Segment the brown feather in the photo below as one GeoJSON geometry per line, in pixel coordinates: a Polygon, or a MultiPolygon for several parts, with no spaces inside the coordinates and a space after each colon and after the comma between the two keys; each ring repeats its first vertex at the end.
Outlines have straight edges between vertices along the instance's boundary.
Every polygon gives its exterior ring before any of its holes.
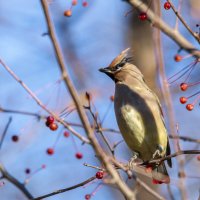
{"type": "Polygon", "coordinates": [[[130,49],[131,48],[128,48],[126,49],[119,54],[111,63],[109,66],[111,68],[115,67],[115,66],[121,62],[127,55],[130,49]]]}

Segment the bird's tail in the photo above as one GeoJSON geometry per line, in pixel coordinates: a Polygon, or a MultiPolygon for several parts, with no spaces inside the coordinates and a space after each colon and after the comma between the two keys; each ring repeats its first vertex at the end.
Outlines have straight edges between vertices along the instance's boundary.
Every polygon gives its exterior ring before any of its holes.
{"type": "Polygon", "coordinates": [[[169,176],[164,162],[158,166],[155,167],[152,172],[153,183],[156,184],[160,184],[164,183],[169,184],[170,182],[170,178],[169,176]]]}

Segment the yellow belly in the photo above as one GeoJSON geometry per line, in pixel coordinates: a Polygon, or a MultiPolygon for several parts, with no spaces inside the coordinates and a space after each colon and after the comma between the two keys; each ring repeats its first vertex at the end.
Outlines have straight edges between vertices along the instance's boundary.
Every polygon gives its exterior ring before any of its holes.
{"type": "Polygon", "coordinates": [[[150,132],[148,131],[152,131],[152,129],[148,130],[147,127],[151,126],[149,125],[145,125],[144,120],[144,116],[130,105],[124,105],[119,108],[115,109],[116,115],[117,120],[119,128],[127,145],[128,145],[130,149],[139,153],[140,154],[140,158],[144,160],[144,161],[149,160],[151,159],[154,152],[156,151],[157,145],[161,145],[162,146],[164,150],[163,155],[165,154],[167,142],[167,136],[166,134],[158,133],[157,130],[150,132]]]}

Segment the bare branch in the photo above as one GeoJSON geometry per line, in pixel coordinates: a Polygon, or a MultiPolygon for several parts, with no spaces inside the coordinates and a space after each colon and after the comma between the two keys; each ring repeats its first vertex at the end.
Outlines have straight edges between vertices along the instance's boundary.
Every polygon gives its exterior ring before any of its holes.
{"type": "Polygon", "coordinates": [[[26,187],[15,178],[10,174],[8,173],[4,167],[0,164],[0,170],[2,174],[2,177],[6,179],[17,187],[20,191],[24,193],[24,194],[28,199],[32,199],[33,197],[30,192],[26,189],[26,187]]]}
{"type": "Polygon", "coordinates": [[[52,196],[62,193],[63,193],[67,191],[72,190],[85,185],[90,182],[91,182],[96,179],[96,176],[94,176],[80,183],[70,187],[62,189],[57,190],[53,192],[39,197],[33,198],[30,199],[32,200],[39,200],[52,196]]]}
{"type": "Polygon", "coordinates": [[[1,138],[0,141],[0,149],[1,149],[5,136],[10,125],[12,121],[12,117],[10,117],[5,128],[1,138]]]}
{"type": "Polygon", "coordinates": [[[92,110],[91,106],[90,99],[88,99],[89,103],[89,106],[87,108],[92,116],[93,119],[98,133],[100,133],[100,134],[108,148],[112,154],[114,154],[113,150],[107,139],[104,135],[101,129],[101,127],[99,123],[98,122],[97,118],[92,110]]]}

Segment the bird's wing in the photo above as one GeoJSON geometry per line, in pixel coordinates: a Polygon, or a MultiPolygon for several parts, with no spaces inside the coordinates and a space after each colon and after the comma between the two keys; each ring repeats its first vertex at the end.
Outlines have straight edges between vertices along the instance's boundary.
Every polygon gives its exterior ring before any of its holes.
{"type": "MultiPolygon", "coordinates": [[[[161,105],[159,100],[156,94],[152,91],[153,95],[154,95],[158,105],[160,112],[161,118],[166,129],[165,121],[164,123],[164,117],[161,105]]],[[[168,136],[167,145],[166,152],[166,156],[171,154],[171,151],[169,142],[169,138],[168,136]]],[[[171,159],[168,159],[167,162],[169,167],[172,167],[172,163],[171,159]]]]}

